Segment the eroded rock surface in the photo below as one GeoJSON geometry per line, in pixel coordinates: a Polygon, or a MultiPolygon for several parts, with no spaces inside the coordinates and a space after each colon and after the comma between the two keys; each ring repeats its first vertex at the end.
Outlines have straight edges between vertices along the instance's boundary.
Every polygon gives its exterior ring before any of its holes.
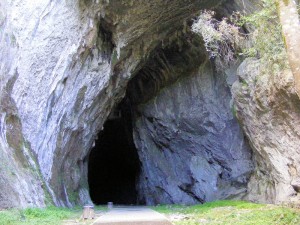
{"type": "Polygon", "coordinates": [[[154,97],[145,103],[138,106],[136,114],[134,136],[140,157],[142,169],[139,185],[140,196],[147,204],[170,203],[185,203],[190,204],[228,198],[241,197],[246,193],[247,183],[253,168],[251,157],[251,151],[235,118],[232,113],[231,106],[231,94],[224,76],[213,72],[211,64],[207,62],[188,76],[179,80],[174,84],[163,89],[154,97]]]}
{"type": "MultiPolygon", "coordinates": [[[[299,100],[295,96],[289,76],[260,77],[258,73],[249,72],[245,63],[239,70],[240,81],[234,85],[233,92],[238,116],[254,151],[255,169],[252,164],[251,151],[235,119],[231,102],[230,88],[236,68],[217,75],[213,68],[213,62],[209,62],[200,40],[189,33],[190,19],[201,10],[217,6],[218,13],[228,14],[236,8],[251,5],[251,1],[228,1],[206,0],[176,0],[172,1],[158,0],[153,1],[87,0],[61,1],[51,0],[2,0],[0,4],[0,199],[0,207],[44,206],[49,200],[60,206],[71,206],[77,203],[84,204],[90,202],[87,178],[88,155],[98,134],[109,115],[128,92],[126,98],[130,100],[133,113],[135,143],[139,153],[142,171],[138,186],[140,200],[149,204],[162,203],[194,203],[230,197],[242,197],[245,193],[250,200],[275,202],[288,199],[300,189],[298,177],[298,147],[299,100]],[[254,173],[247,184],[250,174],[254,168],[254,173]]],[[[256,63],[247,61],[250,66],[256,63]]]]}
{"type": "MultiPolygon", "coordinates": [[[[221,1],[197,1],[193,0],[185,1],[165,1],[161,0],[153,1],[92,1],[88,0],[64,1],[41,0],[37,1],[15,1],[5,0],[1,4],[0,24],[1,94],[3,99],[7,91],[16,109],[13,115],[21,128],[20,139],[20,144],[27,147],[22,149],[23,156],[28,149],[33,159],[34,168],[38,168],[46,187],[36,195],[38,199],[34,204],[43,205],[45,201],[45,192],[49,192],[51,197],[56,205],[70,206],[76,202],[85,203],[89,201],[87,182],[87,156],[95,138],[113,107],[121,100],[125,93],[128,80],[141,68],[147,58],[158,44],[167,44],[172,37],[176,37],[176,32],[186,27],[186,19],[190,18],[202,8],[214,6],[221,1]]],[[[7,124],[10,116],[5,105],[1,105],[1,143],[5,143],[1,148],[4,153],[18,151],[14,145],[8,151],[7,137],[8,133],[7,124]]],[[[12,202],[11,206],[24,205],[29,204],[22,198],[12,202]]],[[[33,194],[22,194],[16,184],[13,188],[20,196],[33,194]]],[[[34,178],[34,174],[28,173],[28,176],[34,178]]],[[[13,126],[14,132],[19,129],[13,126]]]]}
{"type": "Polygon", "coordinates": [[[233,85],[233,94],[236,107],[237,115],[243,126],[245,133],[250,141],[251,146],[254,152],[254,160],[256,163],[256,168],[249,183],[249,190],[250,194],[248,198],[255,201],[274,202],[280,202],[289,200],[294,198],[299,190],[299,169],[300,151],[299,147],[300,141],[299,137],[300,131],[300,102],[294,90],[293,76],[289,70],[284,71],[276,74],[265,73],[261,73],[259,61],[254,59],[247,59],[238,69],[239,80],[233,85]]]}

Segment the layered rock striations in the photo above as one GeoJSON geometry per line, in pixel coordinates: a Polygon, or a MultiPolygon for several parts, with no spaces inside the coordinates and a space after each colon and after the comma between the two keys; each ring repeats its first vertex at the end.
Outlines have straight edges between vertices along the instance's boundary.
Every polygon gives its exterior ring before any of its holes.
{"type": "MultiPolygon", "coordinates": [[[[133,136],[141,165],[137,188],[139,201],[146,204],[169,203],[196,203],[227,198],[247,198],[259,201],[275,202],[288,200],[299,191],[298,176],[298,129],[298,98],[294,95],[291,79],[264,78],[273,82],[258,82],[259,73],[248,73],[247,66],[256,66],[255,62],[247,61],[238,70],[239,79],[232,88],[234,101],[231,96],[231,86],[236,77],[236,66],[224,72],[215,72],[214,62],[208,59],[201,39],[189,32],[192,18],[201,10],[216,6],[219,13],[227,14],[235,8],[243,7],[240,1],[236,1],[231,5],[231,1],[203,0],[170,1],[160,0],[151,1],[89,0],[61,1],[52,0],[24,1],[3,0],[0,4],[0,197],[0,208],[35,206],[44,206],[50,202],[60,206],[90,203],[87,176],[89,153],[104,123],[124,97],[131,111],[133,126],[133,136]],[[242,131],[234,115],[235,111],[242,126],[242,131]],[[244,136],[243,130],[249,141],[251,148],[244,136]]],[[[251,5],[249,1],[242,2],[251,5]]]]}
{"type": "MultiPolygon", "coordinates": [[[[184,29],[185,20],[189,18],[200,9],[213,6],[219,1],[111,1],[48,1],[44,0],[36,1],[12,1],[6,0],[1,2],[1,27],[0,31],[1,49],[1,102],[9,98],[15,108],[12,130],[20,137],[21,155],[29,155],[35,171],[39,171],[41,177],[37,178],[29,171],[28,176],[37,181],[41,180],[45,181],[42,190],[35,194],[37,201],[27,201],[22,197],[18,200],[10,200],[8,206],[27,205],[44,205],[47,191],[56,205],[70,206],[76,202],[85,202],[89,199],[87,183],[87,156],[98,133],[113,107],[121,100],[125,93],[128,80],[141,68],[147,58],[157,45],[163,43],[168,43],[170,37],[175,36],[178,29],[184,29]]],[[[19,150],[14,146],[7,143],[8,128],[11,122],[9,110],[5,103],[1,103],[1,142],[3,146],[1,151],[7,156],[6,152],[13,154],[19,150]]],[[[33,196],[33,193],[22,193],[18,185],[12,185],[12,190],[20,196],[33,196]]],[[[20,172],[20,182],[26,178],[20,172]]],[[[14,161],[12,157],[7,161],[14,161]]],[[[37,187],[33,190],[41,189],[37,187]]]]}
{"type": "Polygon", "coordinates": [[[171,203],[184,203],[191,204],[228,198],[240,198],[247,193],[247,183],[253,168],[251,152],[236,119],[232,113],[231,96],[229,85],[226,80],[226,74],[218,73],[214,70],[213,62],[208,61],[199,38],[192,34],[187,34],[188,41],[178,44],[174,43],[155,55],[129,84],[127,97],[131,100],[133,110],[134,138],[141,163],[141,173],[138,188],[140,201],[148,204],[171,203]]]}
{"type": "Polygon", "coordinates": [[[295,92],[293,77],[291,71],[287,70],[276,73],[261,73],[259,60],[255,59],[247,59],[239,66],[237,73],[240,79],[235,82],[232,89],[238,118],[242,125],[243,129],[249,140],[253,150],[254,160],[256,167],[248,186],[249,194],[248,199],[261,202],[283,202],[288,200],[299,201],[297,194],[299,191],[299,136],[300,132],[299,128],[300,116],[300,101],[295,92]]]}

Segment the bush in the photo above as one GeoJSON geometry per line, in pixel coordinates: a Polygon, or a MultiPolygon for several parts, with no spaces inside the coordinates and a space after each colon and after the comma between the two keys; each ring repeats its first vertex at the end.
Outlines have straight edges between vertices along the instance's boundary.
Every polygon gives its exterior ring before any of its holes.
{"type": "Polygon", "coordinates": [[[244,38],[239,31],[239,27],[231,23],[228,18],[224,18],[220,21],[214,18],[215,12],[206,10],[203,10],[199,16],[192,26],[192,31],[202,36],[205,46],[210,58],[217,59],[218,64],[216,69],[222,69],[227,66],[236,59],[236,54],[239,44],[244,38]]]}
{"type": "Polygon", "coordinates": [[[214,18],[216,12],[204,10],[195,21],[192,26],[192,31],[202,36],[205,46],[210,58],[216,59],[216,67],[219,71],[225,68],[239,56],[246,57],[256,57],[261,59],[261,68],[262,72],[278,72],[287,67],[287,56],[281,31],[281,27],[278,16],[276,7],[275,0],[262,0],[260,3],[259,10],[249,15],[242,15],[241,12],[236,12],[229,18],[223,18],[221,21],[214,18]],[[246,30],[246,32],[241,32],[241,30],[246,30]]]}

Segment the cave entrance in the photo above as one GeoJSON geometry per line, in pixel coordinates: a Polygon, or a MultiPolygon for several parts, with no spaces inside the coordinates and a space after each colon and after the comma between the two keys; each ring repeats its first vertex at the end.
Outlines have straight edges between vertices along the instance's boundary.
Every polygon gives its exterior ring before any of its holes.
{"type": "Polygon", "coordinates": [[[89,156],[88,175],[88,180],[91,199],[96,204],[105,204],[108,202],[113,202],[116,204],[137,204],[137,196],[136,183],[139,175],[140,165],[137,151],[133,142],[131,118],[130,109],[121,103],[119,109],[115,111],[105,123],[104,128],[98,135],[98,140],[96,140],[94,148],[91,151],[89,156]]]}

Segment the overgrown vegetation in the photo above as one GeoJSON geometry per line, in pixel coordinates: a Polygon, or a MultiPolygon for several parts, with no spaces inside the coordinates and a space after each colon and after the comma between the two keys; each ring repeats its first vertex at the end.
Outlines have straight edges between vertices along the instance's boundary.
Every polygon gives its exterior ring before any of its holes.
{"type": "Polygon", "coordinates": [[[242,27],[246,27],[249,32],[247,36],[249,46],[243,49],[243,54],[248,57],[258,57],[261,59],[262,67],[268,72],[272,71],[276,72],[287,67],[287,56],[285,48],[284,41],[282,35],[282,31],[279,19],[275,0],[262,0],[260,4],[260,10],[249,15],[241,16],[240,20],[236,21],[237,24],[242,27]]]}
{"type": "Polygon", "coordinates": [[[271,225],[278,224],[276,225],[300,224],[300,210],[273,205],[258,204],[241,201],[230,201],[226,200],[224,201],[219,201],[192,206],[180,206],[176,205],[170,206],[160,206],[153,208],[156,210],[167,215],[172,220],[174,224],[183,225],[209,224],[214,225],[220,224],[229,225],[271,225]]]}
{"type": "Polygon", "coordinates": [[[261,68],[266,71],[262,72],[277,72],[287,67],[287,55],[285,50],[284,41],[282,36],[281,27],[276,7],[275,0],[262,0],[258,5],[259,10],[249,15],[245,15],[241,12],[234,12],[230,18],[225,18],[218,20],[214,17],[215,13],[212,11],[203,11],[192,26],[192,30],[202,36],[205,44],[206,49],[210,57],[216,59],[218,69],[222,70],[236,59],[239,57],[256,57],[261,59],[261,68]]]}
{"type": "Polygon", "coordinates": [[[216,12],[205,10],[204,9],[199,16],[192,26],[192,31],[202,36],[205,46],[210,58],[216,59],[218,63],[217,69],[222,69],[227,66],[236,59],[236,54],[238,46],[244,37],[240,34],[239,30],[240,28],[232,23],[229,22],[228,18],[224,18],[220,21],[214,18],[216,12]]]}

